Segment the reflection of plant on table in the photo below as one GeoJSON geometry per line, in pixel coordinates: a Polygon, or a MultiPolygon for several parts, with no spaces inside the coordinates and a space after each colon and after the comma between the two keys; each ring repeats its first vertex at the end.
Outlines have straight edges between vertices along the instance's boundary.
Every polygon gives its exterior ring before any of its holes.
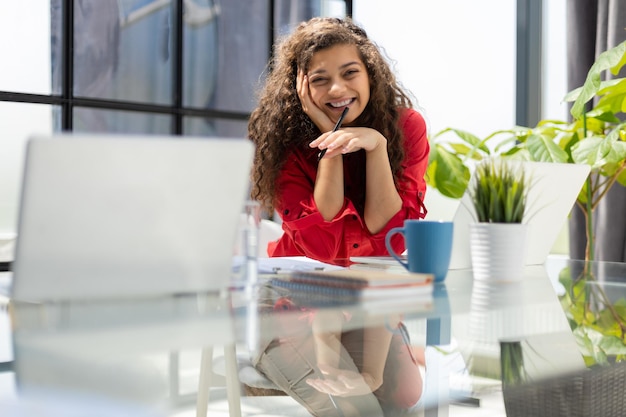
{"type": "Polygon", "coordinates": [[[612,301],[603,287],[603,283],[597,280],[589,262],[585,262],[580,271],[574,271],[571,266],[563,269],[559,275],[559,280],[565,289],[565,293],[559,298],[576,340],[581,350],[587,366],[594,365],[602,365],[626,360],[626,286],[623,295],[616,301],[612,301]]]}
{"type": "Polygon", "coordinates": [[[520,341],[514,340],[500,340],[500,356],[501,378],[502,381],[505,386],[520,384],[526,382],[527,377],[524,365],[522,346],[520,341]]]}

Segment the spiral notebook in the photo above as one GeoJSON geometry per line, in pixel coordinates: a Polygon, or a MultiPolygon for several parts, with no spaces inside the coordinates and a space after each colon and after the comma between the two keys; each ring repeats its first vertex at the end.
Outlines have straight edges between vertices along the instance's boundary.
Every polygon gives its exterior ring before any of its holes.
{"type": "Polygon", "coordinates": [[[401,274],[389,273],[384,271],[366,270],[362,271],[347,269],[332,271],[300,271],[284,276],[278,276],[269,280],[272,285],[300,292],[333,296],[357,300],[371,299],[385,297],[410,296],[431,296],[433,289],[433,274],[401,274]]]}

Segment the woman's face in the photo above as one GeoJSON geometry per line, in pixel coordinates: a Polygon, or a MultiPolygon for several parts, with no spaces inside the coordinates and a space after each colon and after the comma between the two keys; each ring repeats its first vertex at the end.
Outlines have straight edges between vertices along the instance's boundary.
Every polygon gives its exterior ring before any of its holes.
{"type": "Polygon", "coordinates": [[[310,94],[313,102],[335,123],[345,107],[349,105],[350,109],[342,124],[349,125],[363,112],[370,98],[370,85],[369,78],[366,68],[359,55],[356,45],[338,45],[316,52],[312,57],[309,67],[308,77],[310,94]]]}

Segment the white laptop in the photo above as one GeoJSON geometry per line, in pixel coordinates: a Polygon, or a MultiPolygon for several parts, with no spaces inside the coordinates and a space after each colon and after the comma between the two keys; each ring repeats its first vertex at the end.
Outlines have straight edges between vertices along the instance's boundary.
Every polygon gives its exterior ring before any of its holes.
{"type": "MultiPolygon", "coordinates": [[[[509,163],[520,164],[531,179],[532,185],[528,194],[527,217],[524,222],[529,224],[526,252],[526,265],[539,265],[545,262],[563,226],[590,171],[590,166],[582,164],[535,162],[510,160],[509,163]]],[[[460,200],[452,219],[429,210],[429,218],[440,220],[450,220],[454,221],[453,244],[450,265],[450,269],[460,269],[471,268],[471,262],[469,244],[469,224],[475,222],[474,210],[467,190],[460,200]]],[[[390,257],[352,257],[354,262],[376,265],[398,265],[397,261],[390,257]]]]}
{"type": "Polygon", "coordinates": [[[50,137],[34,137],[28,140],[13,268],[12,298],[16,300],[35,301],[166,294],[218,290],[228,287],[235,239],[242,205],[247,196],[254,144],[245,139],[230,139],[157,136],[60,134],[50,137]]]}

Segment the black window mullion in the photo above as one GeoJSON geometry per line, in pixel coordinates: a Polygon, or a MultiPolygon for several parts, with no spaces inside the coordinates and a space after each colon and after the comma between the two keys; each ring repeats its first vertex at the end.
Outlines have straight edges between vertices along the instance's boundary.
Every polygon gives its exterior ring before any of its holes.
{"type": "Polygon", "coordinates": [[[61,95],[63,99],[61,107],[61,128],[64,132],[73,130],[73,101],[74,93],[73,89],[74,81],[74,0],[63,0],[62,4],[63,10],[62,14],[63,18],[62,27],[62,66],[61,64],[62,78],[61,95]]]}
{"type": "Polygon", "coordinates": [[[275,40],[276,23],[275,12],[276,8],[275,1],[277,0],[268,0],[269,13],[268,14],[268,43],[269,49],[267,54],[269,60],[273,55],[273,47],[275,40]]]}
{"type": "Polygon", "coordinates": [[[173,20],[172,18],[173,29],[172,33],[173,37],[172,70],[173,81],[172,83],[173,89],[172,93],[173,95],[172,99],[174,110],[172,117],[173,119],[172,133],[176,135],[182,135],[183,131],[183,116],[182,112],[183,106],[183,40],[183,0],[177,0],[171,4],[173,8],[172,12],[173,20]]]}
{"type": "Polygon", "coordinates": [[[522,126],[535,126],[541,118],[541,78],[542,30],[542,17],[543,11],[542,6],[543,0],[517,0],[516,67],[516,124],[522,126]]]}

